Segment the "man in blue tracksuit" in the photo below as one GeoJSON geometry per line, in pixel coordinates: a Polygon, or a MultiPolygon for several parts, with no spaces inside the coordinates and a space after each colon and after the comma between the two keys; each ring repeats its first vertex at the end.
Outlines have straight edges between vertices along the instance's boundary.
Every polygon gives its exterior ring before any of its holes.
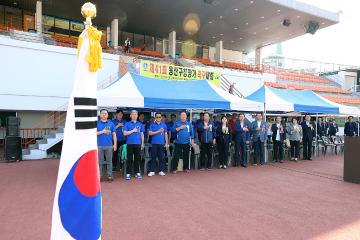
{"type": "Polygon", "coordinates": [[[173,131],[175,129],[177,138],[176,137],[175,144],[174,155],[172,167],[173,173],[177,173],[178,162],[180,157],[183,159],[185,172],[190,172],[189,168],[190,143],[192,146],[194,143],[194,131],[192,125],[188,120],[187,122],[187,117],[186,112],[181,112],[180,116],[180,120],[175,123],[173,127],[173,131]]]}
{"type": "Polygon", "coordinates": [[[242,167],[246,168],[248,163],[245,151],[245,145],[249,143],[250,137],[250,123],[245,117],[244,113],[240,113],[239,115],[239,119],[235,122],[235,132],[236,130],[235,139],[235,161],[234,165],[237,166],[241,165],[242,167]]]}
{"type": "Polygon", "coordinates": [[[159,175],[161,176],[165,176],[165,173],[163,171],[163,167],[164,147],[169,145],[168,144],[168,139],[167,128],[166,124],[161,121],[162,117],[161,113],[157,112],[155,115],[155,121],[150,125],[149,130],[149,136],[151,136],[151,154],[150,171],[148,175],[150,177],[155,175],[155,164],[156,158],[158,158],[159,164],[159,175]]]}
{"type": "MultiPolygon", "coordinates": [[[[117,146],[119,150],[120,148],[120,147],[126,143],[126,139],[124,135],[124,127],[126,123],[126,120],[123,119],[123,112],[121,109],[117,109],[116,114],[116,118],[112,121],[115,126],[116,130],[117,142],[117,146]]],[[[122,153],[118,154],[118,151],[114,151],[113,156],[112,163],[113,161],[113,170],[120,169],[120,166],[117,166],[118,163],[122,163],[119,160],[121,154],[122,153]]]]}
{"type": "Polygon", "coordinates": [[[214,129],[214,124],[211,120],[210,122],[210,117],[209,113],[205,112],[203,116],[203,121],[201,121],[198,125],[198,130],[201,134],[200,141],[201,142],[200,149],[200,170],[204,170],[205,168],[205,158],[207,158],[207,162],[206,166],[207,170],[211,170],[212,168],[212,161],[213,145],[215,144],[216,132],[215,127],[214,129]]]}

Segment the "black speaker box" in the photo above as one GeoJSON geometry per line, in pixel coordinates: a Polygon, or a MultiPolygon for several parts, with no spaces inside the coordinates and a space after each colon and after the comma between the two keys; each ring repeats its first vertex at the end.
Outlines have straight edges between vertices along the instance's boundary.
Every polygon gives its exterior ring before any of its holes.
{"type": "Polygon", "coordinates": [[[22,160],[22,150],[21,137],[17,136],[6,136],[5,139],[5,160],[10,161],[15,161],[22,160]]]}
{"type": "Polygon", "coordinates": [[[6,136],[20,136],[20,118],[11,116],[6,119],[6,136]]]}

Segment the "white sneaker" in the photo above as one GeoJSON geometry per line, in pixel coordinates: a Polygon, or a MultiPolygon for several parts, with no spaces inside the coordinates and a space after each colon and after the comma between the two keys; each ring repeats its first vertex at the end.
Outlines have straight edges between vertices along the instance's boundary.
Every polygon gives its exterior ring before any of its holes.
{"type": "Polygon", "coordinates": [[[151,177],[155,175],[155,172],[149,172],[148,176],[151,177]]]}
{"type": "Polygon", "coordinates": [[[228,167],[225,165],[222,167],[225,169],[228,167]]]}
{"type": "Polygon", "coordinates": [[[162,171],[160,171],[159,174],[159,176],[165,176],[166,174],[162,171]]]}
{"type": "Polygon", "coordinates": [[[298,161],[298,158],[294,158],[295,161],[298,161]]]}

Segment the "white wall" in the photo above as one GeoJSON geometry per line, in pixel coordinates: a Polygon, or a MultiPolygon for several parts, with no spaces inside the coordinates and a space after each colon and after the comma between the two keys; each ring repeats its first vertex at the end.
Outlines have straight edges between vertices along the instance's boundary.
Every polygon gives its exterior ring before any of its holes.
{"type": "Polygon", "coordinates": [[[344,78],[345,82],[343,88],[347,90],[351,88],[355,85],[356,85],[357,79],[357,73],[355,72],[345,71],[343,71],[338,74],[340,75],[344,78]]]}
{"type": "Polygon", "coordinates": [[[237,62],[245,62],[245,60],[242,52],[238,51],[229,50],[225,49],[223,49],[223,59],[224,61],[237,62]]]}
{"type": "MultiPolygon", "coordinates": [[[[6,101],[5,95],[11,97],[20,95],[24,95],[42,97],[47,96],[46,101],[51,101],[51,97],[55,100],[56,98],[63,99],[69,97],[72,89],[75,75],[76,61],[76,49],[67,48],[36,43],[27,42],[0,37],[0,73],[0,93],[2,101],[6,101]]],[[[117,72],[118,66],[118,60],[119,56],[110,54],[103,54],[103,67],[98,73],[98,81],[102,81],[111,75],[117,72]]],[[[28,103],[24,102],[28,106],[21,108],[22,103],[20,102],[16,104],[12,103],[16,110],[29,109],[28,103]]],[[[38,105],[36,110],[51,110],[47,108],[41,109],[38,105]]],[[[59,105],[61,102],[57,102],[53,105],[59,105]]],[[[51,105],[54,111],[57,107],[51,105]]]]}
{"type": "Polygon", "coordinates": [[[54,126],[53,121],[50,121],[51,119],[48,120],[49,116],[49,112],[43,111],[19,111],[18,110],[17,115],[21,120],[21,128],[53,128],[54,126]]]}

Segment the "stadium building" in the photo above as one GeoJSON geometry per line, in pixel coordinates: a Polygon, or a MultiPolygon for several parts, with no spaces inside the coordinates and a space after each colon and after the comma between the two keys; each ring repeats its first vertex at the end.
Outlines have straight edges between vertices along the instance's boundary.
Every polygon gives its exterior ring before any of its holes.
{"type": "MultiPolygon", "coordinates": [[[[285,89],[308,89],[320,94],[330,100],[340,103],[359,106],[360,102],[359,88],[360,82],[360,72],[357,67],[323,63],[313,63],[301,60],[287,59],[280,53],[265,59],[260,58],[262,48],[307,34],[314,34],[322,29],[338,23],[340,18],[337,14],[293,0],[196,0],[176,1],[156,0],[113,0],[109,1],[92,1],[97,5],[98,13],[93,23],[104,33],[101,42],[103,49],[103,66],[98,75],[98,88],[103,89],[118,80],[128,71],[140,73],[140,60],[146,60],[189,67],[205,68],[210,71],[220,71],[220,87],[228,91],[230,84],[235,83],[235,95],[242,97],[249,95],[263,85],[285,89]],[[130,40],[130,52],[124,53],[125,40],[130,40]],[[248,53],[255,51],[255,59],[249,59],[248,53]]],[[[0,6],[0,59],[1,73],[0,116],[1,120],[0,139],[5,137],[5,120],[7,116],[15,115],[20,117],[25,155],[30,155],[30,149],[37,149],[39,139],[46,137],[56,138],[51,145],[61,140],[61,127],[64,123],[67,101],[72,88],[76,63],[76,51],[77,39],[84,27],[79,9],[84,1],[54,1],[4,0],[0,6]]],[[[44,157],[39,152],[36,157],[44,157]]]]}

